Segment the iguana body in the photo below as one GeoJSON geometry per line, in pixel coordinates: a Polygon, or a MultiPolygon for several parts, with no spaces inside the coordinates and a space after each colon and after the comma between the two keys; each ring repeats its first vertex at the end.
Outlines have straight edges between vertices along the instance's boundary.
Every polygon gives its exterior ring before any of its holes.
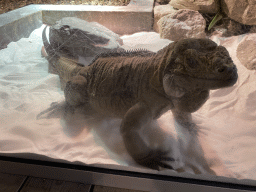
{"type": "MultiPolygon", "coordinates": [[[[67,83],[64,91],[65,95],[65,103],[62,105],[65,110],[64,117],[69,115],[77,108],[82,108],[82,112],[93,115],[98,115],[105,117],[117,117],[122,119],[121,132],[127,150],[136,162],[144,166],[156,169],[163,167],[171,168],[165,161],[174,160],[166,156],[166,152],[159,149],[153,150],[148,147],[143,139],[140,137],[139,132],[142,128],[146,128],[151,121],[159,117],[170,108],[177,122],[189,126],[191,125],[191,113],[199,109],[206,101],[209,95],[209,90],[214,89],[231,86],[237,81],[237,71],[226,49],[207,39],[185,39],[171,44],[156,53],[148,51],[118,52],[103,53],[94,59],[93,63],[89,66],[84,67],[70,63],[74,62],[65,60],[65,58],[59,58],[58,62],[55,66],[67,83]]],[[[56,110],[56,106],[49,109],[48,118],[56,110]]]]}

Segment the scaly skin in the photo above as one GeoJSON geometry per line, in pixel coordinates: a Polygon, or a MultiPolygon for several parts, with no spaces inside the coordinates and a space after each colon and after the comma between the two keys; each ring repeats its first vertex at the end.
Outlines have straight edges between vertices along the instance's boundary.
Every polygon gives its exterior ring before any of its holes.
{"type": "Polygon", "coordinates": [[[54,66],[60,73],[67,83],[64,91],[66,99],[64,103],[55,105],[47,110],[47,116],[43,111],[38,117],[44,116],[48,118],[54,113],[59,110],[64,110],[64,115],[66,118],[78,108],[84,113],[88,115],[99,115],[102,117],[117,117],[122,119],[121,128],[121,132],[126,148],[129,153],[138,164],[155,169],[159,169],[159,167],[172,168],[171,166],[163,162],[175,160],[167,156],[167,152],[160,149],[153,150],[147,146],[144,140],[140,137],[139,132],[142,128],[146,128],[155,119],[159,117],[168,110],[172,110],[175,120],[191,129],[193,128],[193,124],[191,120],[191,114],[200,108],[207,101],[209,94],[209,90],[232,86],[237,80],[237,71],[227,51],[224,47],[216,45],[213,41],[206,39],[185,39],[170,44],[166,47],[156,53],[144,51],[127,52],[105,53],[97,57],[90,66],[84,67],[79,66],[63,58],[59,58],[58,63],[54,66]]]}

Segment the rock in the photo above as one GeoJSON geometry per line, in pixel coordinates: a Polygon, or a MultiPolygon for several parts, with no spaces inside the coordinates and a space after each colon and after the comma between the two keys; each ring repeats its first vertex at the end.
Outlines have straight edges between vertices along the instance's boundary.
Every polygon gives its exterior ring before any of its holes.
{"type": "Polygon", "coordinates": [[[229,36],[235,36],[247,33],[250,31],[251,27],[252,26],[245,25],[238,22],[234,20],[230,19],[226,19],[226,21],[224,23],[226,27],[227,30],[225,34],[224,32],[224,36],[228,37],[229,36]]]}
{"type": "Polygon", "coordinates": [[[207,31],[205,32],[211,36],[219,34],[217,35],[220,37],[228,37],[240,35],[248,33],[252,33],[256,32],[254,29],[254,27],[250,25],[245,25],[234,20],[229,18],[230,17],[226,17],[222,18],[220,23],[218,23],[215,25],[213,27],[210,31],[207,31]]]}
{"type": "Polygon", "coordinates": [[[102,52],[114,49],[118,49],[123,43],[121,38],[116,34],[102,25],[95,22],[88,22],[84,20],[78,18],[72,17],[65,17],[60,20],[54,25],[50,27],[49,34],[49,40],[50,44],[56,53],[55,54],[62,56],[70,57],[79,59],[84,65],[89,64],[92,59],[98,54],[102,52]]]}
{"type": "Polygon", "coordinates": [[[169,4],[175,8],[180,9],[189,9],[202,12],[203,13],[217,13],[219,9],[219,5],[218,0],[172,0],[169,4]]]}
{"type": "Polygon", "coordinates": [[[156,0],[155,3],[157,3],[161,5],[164,5],[169,3],[171,1],[169,0],[156,0]]]}
{"type": "Polygon", "coordinates": [[[248,36],[243,39],[239,44],[236,51],[237,57],[240,61],[247,69],[252,70],[256,70],[256,48],[255,50],[256,44],[256,33],[251,33],[253,34],[248,34],[248,36]]]}
{"type": "MultiPolygon", "coordinates": [[[[242,24],[238,22],[227,17],[226,18],[222,20],[222,24],[218,26],[215,26],[213,27],[214,31],[222,31],[221,37],[225,37],[235,36],[243,34],[250,32],[251,26],[242,24]]],[[[213,35],[212,33],[211,35],[213,35]]]]}
{"type": "Polygon", "coordinates": [[[224,11],[227,15],[229,17],[234,20],[243,24],[250,25],[256,25],[256,1],[254,0],[221,0],[221,5],[222,11],[224,11]]]}
{"type": "Polygon", "coordinates": [[[160,37],[174,41],[177,41],[184,38],[205,38],[206,36],[205,30],[206,24],[206,23],[204,19],[201,14],[197,11],[183,9],[178,11],[174,14],[170,14],[163,17],[158,21],[158,25],[160,34],[160,37]]]}
{"type": "Polygon", "coordinates": [[[168,14],[172,14],[177,12],[177,10],[176,10],[171,6],[168,4],[167,5],[163,5],[155,6],[154,9],[154,23],[153,27],[154,31],[159,32],[159,29],[157,23],[162,17],[168,15],[168,14]]]}
{"type": "Polygon", "coordinates": [[[249,32],[252,33],[256,33],[256,26],[251,26],[251,28],[249,32]]]}

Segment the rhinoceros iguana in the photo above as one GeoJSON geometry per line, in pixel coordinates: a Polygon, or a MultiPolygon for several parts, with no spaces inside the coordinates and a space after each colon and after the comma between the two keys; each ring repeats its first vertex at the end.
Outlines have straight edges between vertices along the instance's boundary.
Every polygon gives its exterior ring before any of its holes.
{"type": "Polygon", "coordinates": [[[57,110],[62,110],[64,118],[67,117],[79,108],[81,112],[91,116],[100,114],[103,117],[117,117],[122,119],[120,130],[127,151],[138,164],[154,169],[165,168],[173,168],[165,161],[173,161],[174,159],[167,156],[167,152],[160,149],[151,149],[142,138],[139,133],[142,128],[147,128],[150,122],[158,118],[168,110],[171,110],[177,122],[186,126],[190,129],[193,128],[191,118],[191,114],[200,108],[207,101],[209,94],[209,90],[231,86],[235,84],[238,77],[236,67],[230,57],[228,52],[223,46],[219,46],[209,39],[185,39],[172,43],[156,53],[144,50],[130,51],[116,51],[103,53],[97,56],[89,66],[79,66],[75,62],[62,57],[58,58],[53,64],[61,77],[65,80],[66,84],[64,92],[65,96],[65,102],[56,104],[39,114],[37,118],[50,118],[57,110]]]}

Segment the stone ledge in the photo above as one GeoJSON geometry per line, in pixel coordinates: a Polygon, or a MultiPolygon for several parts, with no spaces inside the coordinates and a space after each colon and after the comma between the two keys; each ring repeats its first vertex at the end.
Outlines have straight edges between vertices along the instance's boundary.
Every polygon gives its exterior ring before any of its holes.
{"type": "Polygon", "coordinates": [[[87,5],[76,7],[64,5],[60,6],[56,5],[47,6],[45,5],[41,6],[42,12],[42,18],[44,23],[50,25],[54,24],[58,20],[64,17],[77,17],[85,20],[90,22],[93,21],[97,22],[105,26],[114,32],[118,34],[131,34],[140,31],[151,31],[153,24],[153,0],[149,0],[148,2],[152,1],[151,6],[143,6],[132,4],[132,5],[116,7],[118,6],[89,6],[87,5]]]}
{"type": "Polygon", "coordinates": [[[35,29],[41,26],[43,23],[51,25],[52,24],[64,17],[77,17],[89,21],[89,22],[94,21],[99,23],[105,26],[114,32],[121,35],[126,34],[130,34],[141,31],[152,31],[153,21],[153,8],[154,0],[132,0],[129,5],[125,6],[101,6],[79,5],[31,5],[8,12],[0,15],[0,49],[4,47],[7,44],[12,41],[17,41],[21,38],[28,37],[31,32],[35,29]]]}

